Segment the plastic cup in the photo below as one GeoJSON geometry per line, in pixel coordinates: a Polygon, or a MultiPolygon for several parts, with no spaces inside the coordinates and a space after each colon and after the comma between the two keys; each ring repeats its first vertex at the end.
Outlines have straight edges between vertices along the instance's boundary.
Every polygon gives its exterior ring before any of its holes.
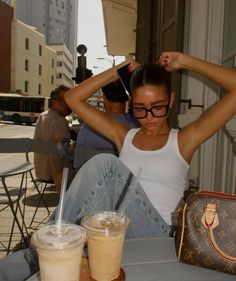
{"type": "Polygon", "coordinates": [[[109,211],[102,212],[98,212],[84,217],[81,223],[87,231],[88,251],[89,266],[91,277],[96,280],[101,281],[108,281],[116,279],[120,273],[121,262],[123,254],[123,248],[125,236],[126,231],[129,223],[129,219],[123,212],[109,211]]]}
{"type": "Polygon", "coordinates": [[[50,281],[54,280],[61,281],[79,281],[80,277],[80,270],[82,254],[84,243],[86,239],[86,233],[85,229],[76,225],[63,222],[59,226],[55,223],[53,224],[45,225],[33,234],[31,241],[36,248],[38,255],[39,259],[40,275],[41,281],[50,281]]]}

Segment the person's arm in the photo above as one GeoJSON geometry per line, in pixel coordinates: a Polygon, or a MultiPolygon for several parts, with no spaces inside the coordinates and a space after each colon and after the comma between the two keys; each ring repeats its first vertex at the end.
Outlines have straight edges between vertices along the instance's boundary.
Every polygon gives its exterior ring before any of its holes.
{"type": "Polygon", "coordinates": [[[198,119],[184,127],[179,134],[179,142],[181,153],[187,161],[190,161],[192,155],[196,148],[210,137],[227,123],[236,113],[236,72],[231,69],[211,63],[202,60],[188,55],[174,52],[164,52],[160,58],[160,63],[165,67],[167,71],[175,71],[179,69],[184,69],[198,73],[212,80],[220,85],[224,89],[227,94],[223,96],[221,100],[220,100],[209,109],[201,115],[198,119]]]}
{"type": "Polygon", "coordinates": [[[122,146],[124,138],[128,130],[125,126],[113,119],[103,112],[100,111],[86,102],[87,99],[100,88],[109,83],[118,79],[117,69],[121,67],[126,64],[130,63],[128,60],[103,72],[84,81],[76,86],[70,90],[65,94],[65,100],[68,105],[72,110],[75,113],[87,124],[95,130],[109,139],[116,145],[118,150],[120,150],[122,146]]]}

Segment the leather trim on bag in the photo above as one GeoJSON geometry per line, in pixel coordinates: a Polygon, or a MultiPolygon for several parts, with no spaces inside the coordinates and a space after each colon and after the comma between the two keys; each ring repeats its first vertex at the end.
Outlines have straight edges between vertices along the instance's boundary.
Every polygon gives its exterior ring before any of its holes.
{"type": "Polygon", "coordinates": [[[217,212],[216,204],[207,204],[205,211],[201,220],[208,233],[208,238],[213,248],[220,256],[226,260],[231,262],[236,263],[236,257],[231,256],[222,251],[215,240],[214,236],[213,229],[219,225],[219,222],[217,212]]]}
{"type": "Polygon", "coordinates": [[[178,260],[180,260],[181,252],[183,244],[184,233],[185,227],[185,215],[187,207],[187,202],[184,206],[183,210],[182,219],[182,223],[181,236],[179,248],[178,253],[178,260]]]}

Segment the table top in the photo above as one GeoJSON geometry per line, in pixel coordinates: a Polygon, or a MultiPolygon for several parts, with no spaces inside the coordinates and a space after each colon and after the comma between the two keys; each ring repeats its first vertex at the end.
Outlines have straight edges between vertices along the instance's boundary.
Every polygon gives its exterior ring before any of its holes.
{"type": "MultiPolygon", "coordinates": [[[[176,257],[174,239],[172,238],[153,238],[149,239],[134,239],[125,241],[123,260],[123,267],[126,273],[126,280],[129,281],[202,281],[231,281],[236,280],[235,275],[223,273],[199,267],[178,262],[176,257]]],[[[27,281],[40,281],[39,275],[34,275],[27,281]]]]}
{"type": "Polygon", "coordinates": [[[236,280],[236,276],[207,269],[200,267],[182,263],[177,260],[175,249],[175,243],[173,238],[154,238],[150,239],[143,239],[127,240],[125,244],[123,260],[123,267],[126,273],[126,280],[129,281],[184,281],[231,281],[236,280]]]}
{"type": "Polygon", "coordinates": [[[31,170],[34,168],[34,164],[28,161],[19,159],[15,159],[14,161],[9,161],[9,159],[5,158],[7,159],[1,159],[0,164],[0,177],[7,177],[12,176],[26,172],[31,170]]]}

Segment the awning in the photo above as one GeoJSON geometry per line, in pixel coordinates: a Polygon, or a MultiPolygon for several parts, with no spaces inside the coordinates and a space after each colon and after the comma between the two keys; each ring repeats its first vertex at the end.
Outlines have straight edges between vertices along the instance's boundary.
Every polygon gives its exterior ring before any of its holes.
{"type": "Polygon", "coordinates": [[[136,0],[102,0],[103,12],[107,50],[109,55],[125,56],[135,53],[136,37],[136,29],[137,9],[137,5],[136,0]]]}

